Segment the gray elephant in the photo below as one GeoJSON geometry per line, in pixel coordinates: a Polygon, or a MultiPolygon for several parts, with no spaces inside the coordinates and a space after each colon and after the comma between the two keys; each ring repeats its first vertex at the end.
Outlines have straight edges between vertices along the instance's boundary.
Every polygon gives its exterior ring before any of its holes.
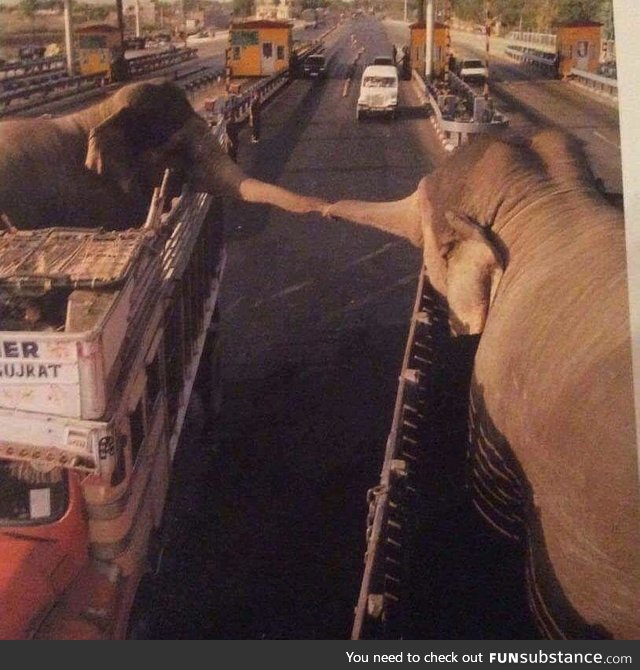
{"type": "Polygon", "coordinates": [[[324,203],[248,177],[222,150],[205,121],[193,110],[182,89],[170,82],[146,82],[126,85],[103,101],[79,112],[56,118],[17,119],[0,122],[0,214],[4,213],[16,228],[33,229],[54,226],[95,227],[122,229],[139,225],[144,221],[154,187],[160,185],[165,168],[171,168],[176,176],[174,194],[186,180],[195,191],[235,197],[246,201],[271,204],[292,212],[303,213],[319,210],[324,203]]]}
{"type": "Polygon", "coordinates": [[[452,334],[480,334],[469,388],[470,456],[475,506],[494,528],[524,543],[529,600],[541,634],[549,638],[640,639],[640,503],[623,212],[606,200],[589,170],[583,151],[562,134],[546,131],[519,145],[486,138],[461,149],[441,167],[421,180],[415,193],[400,201],[385,203],[342,201],[327,208],[326,214],[398,234],[423,247],[425,271],[432,285],[447,300],[452,334]]]}

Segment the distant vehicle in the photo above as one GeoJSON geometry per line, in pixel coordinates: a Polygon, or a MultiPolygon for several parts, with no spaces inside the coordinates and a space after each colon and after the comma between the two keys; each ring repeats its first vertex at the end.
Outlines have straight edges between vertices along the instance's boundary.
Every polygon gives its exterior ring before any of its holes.
{"type": "Polygon", "coordinates": [[[124,39],[123,45],[126,50],[140,50],[145,49],[146,43],[146,38],[141,36],[138,37],[134,36],[129,36],[124,39]]]}
{"type": "Polygon", "coordinates": [[[382,56],[375,56],[372,62],[373,65],[387,65],[396,66],[392,57],[382,56]]]}
{"type": "Polygon", "coordinates": [[[398,104],[398,72],[396,67],[392,65],[371,65],[366,67],[363,73],[356,111],[356,120],[360,120],[364,114],[386,114],[392,118],[396,117],[398,104]]]}
{"type": "Polygon", "coordinates": [[[34,45],[28,45],[23,47],[19,48],[18,55],[20,60],[35,60],[43,58],[46,50],[46,46],[34,45]]]}
{"type": "Polygon", "coordinates": [[[312,54],[306,58],[303,64],[303,76],[311,78],[323,78],[326,73],[326,59],[324,55],[318,54],[312,54]]]}
{"type": "Polygon", "coordinates": [[[461,59],[456,66],[456,74],[463,80],[469,82],[475,82],[484,83],[488,77],[488,71],[484,62],[478,59],[461,59]]]}

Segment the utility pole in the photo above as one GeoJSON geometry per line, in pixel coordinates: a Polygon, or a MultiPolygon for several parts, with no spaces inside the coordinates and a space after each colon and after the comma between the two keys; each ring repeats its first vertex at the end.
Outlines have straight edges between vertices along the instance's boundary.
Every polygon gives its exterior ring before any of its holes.
{"type": "Polygon", "coordinates": [[[117,19],[120,36],[120,46],[123,55],[124,53],[124,32],[125,28],[124,23],[123,0],[116,0],[117,19]]]}
{"type": "Polygon", "coordinates": [[[448,90],[450,78],[449,75],[449,66],[451,55],[451,36],[450,32],[451,10],[451,5],[450,0],[444,0],[443,16],[445,27],[445,48],[444,71],[443,75],[445,88],[448,90]]]}
{"type": "Polygon", "coordinates": [[[434,11],[433,0],[426,0],[425,23],[426,30],[425,45],[425,80],[428,84],[432,79],[433,51],[434,21],[434,11]]]}
{"type": "Polygon", "coordinates": [[[67,73],[69,77],[75,76],[75,59],[73,47],[72,20],[72,0],[64,0],[64,17],[65,39],[66,60],[67,66],[67,73]]]}
{"type": "Polygon", "coordinates": [[[491,15],[489,9],[489,1],[485,0],[484,5],[485,31],[485,65],[487,76],[484,84],[483,95],[486,100],[489,96],[489,57],[490,43],[491,21],[491,15]]]}
{"type": "Polygon", "coordinates": [[[139,38],[141,34],[140,17],[140,0],[135,0],[135,36],[139,38]]]}

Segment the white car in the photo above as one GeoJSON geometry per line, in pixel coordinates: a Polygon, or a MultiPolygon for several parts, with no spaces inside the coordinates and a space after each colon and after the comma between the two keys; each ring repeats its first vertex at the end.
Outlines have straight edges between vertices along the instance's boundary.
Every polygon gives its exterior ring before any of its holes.
{"type": "Polygon", "coordinates": [[[360,120],[364,114],[386,114],[392,118],[396,117],[398,105],[398,75],[397,68],[392,65],[369,65],[363,72],[356,111],[356,119],[360,120]]]}
{"type": "Polygon", "coordinates": [[[488,77],[488,71],[484,62],[479,59],[462,59],[459,63],[456,69],[458,75],[463,81],[467,81],[483,83],[488,77]]]}

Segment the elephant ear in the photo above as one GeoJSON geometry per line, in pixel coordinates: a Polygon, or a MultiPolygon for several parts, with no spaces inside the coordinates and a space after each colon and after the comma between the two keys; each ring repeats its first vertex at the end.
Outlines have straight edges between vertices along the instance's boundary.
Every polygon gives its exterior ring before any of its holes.
{"type": "Polygon", "coordinates": [[[132,122],[132,111],[125,107],[107,117],[104,121],[92,128],[89,133],[88,144],[85,166],[99,175],[109,178],[117,182],[126,193],[131,192],[134,172],[130,144],[127,138],[127,128],[132,122]]]}
{"type": "Polygon", "coordinates": [[[504,270],[504,261],[497,245],[490,239],[486,229],[482,227],[465,215],[445,212],[446,225],[439,235],[440,254],[446,261],[446,295],[449,307],[449,319],[452,330],[456,335],[467,334],[473,335],[483,332],[489,309],[493,301],[504,270]]]}

